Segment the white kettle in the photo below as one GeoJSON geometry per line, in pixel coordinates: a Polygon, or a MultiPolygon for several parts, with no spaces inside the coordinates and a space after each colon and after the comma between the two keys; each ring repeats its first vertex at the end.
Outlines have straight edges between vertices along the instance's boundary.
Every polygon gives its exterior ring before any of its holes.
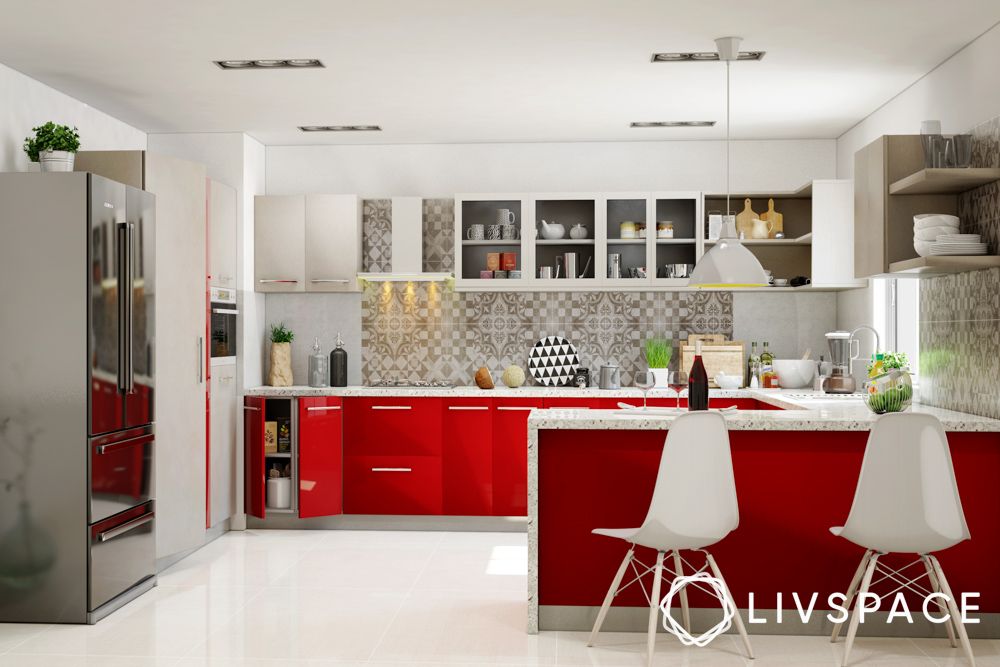
{"type": "Polygon", "coordinates": [[[564,237],[566,232],[564,225],[557,223],[548,223],[543,219],[541,222],[541,234],[544,239],[560,239],[564,237]]]}

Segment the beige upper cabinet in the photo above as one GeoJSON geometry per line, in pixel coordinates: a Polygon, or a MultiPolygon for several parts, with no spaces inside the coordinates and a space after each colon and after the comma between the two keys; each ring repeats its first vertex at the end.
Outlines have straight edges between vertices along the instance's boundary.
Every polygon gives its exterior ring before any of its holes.
{"type": "Polygon", "coordinates": [[[359,198],[353,195],[308,195],[305,204],[305,290],[326,292],[355,291],[357,287],[357,275],[361,269],[361,208],[359,198]]]}
{"type": "Polygon", "coordinates": [[[255,196],[255,270],[255,290],[259,292],[299,292],[305,290],[305,195],[290,196],[255,196]]]}
{"type": "Polygon", "coordinates": [[[213,286],[236,288],[237,257],[237,193],[235,189],[214,180],[209,180],[209,269],[210,281],[213,286]]]}
{"type": "Polygon", "coordinates": [[[361,210],[359,198],[353,195],[294,195],[290,196],[259,196],[255,198],[255,290],[261,292],[354,291],[358,290],[357,275],[360,268],[361,248],[361,210]]]}

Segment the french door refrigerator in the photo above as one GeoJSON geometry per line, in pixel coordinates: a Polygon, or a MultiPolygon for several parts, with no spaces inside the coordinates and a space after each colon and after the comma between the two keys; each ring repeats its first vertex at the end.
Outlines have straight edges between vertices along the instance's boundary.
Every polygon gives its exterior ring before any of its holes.
{"type": "Polygon", "coordinates": [[[155,585],[153,471],[155,370],[152,363],[155,334],[154,197],[149,193],[88,173],[0,173],[0,622],[93,623],[155,585]]]}

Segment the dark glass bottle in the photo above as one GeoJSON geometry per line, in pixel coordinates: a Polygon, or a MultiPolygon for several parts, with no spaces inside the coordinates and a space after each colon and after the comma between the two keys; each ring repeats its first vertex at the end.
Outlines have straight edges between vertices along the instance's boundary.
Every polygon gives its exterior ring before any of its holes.
{"type": "Polygon", "coordinates": [[[709,379],[702,358],[702,343],[699,339],[695,344],[695,357],[690,371],[688,375],[689,382],[688,393],[688,403],[689,411],[708,410],[709,404],[709,379]]]}
{"type": "Polygon", "coordinates": [[[348,370],[348,356],[346,350],[343,349],[343,343],[340,332],[338,332],[336,348],[330,353],[330,386],[335,387],[343,387],[347,386],[348,370]]]}

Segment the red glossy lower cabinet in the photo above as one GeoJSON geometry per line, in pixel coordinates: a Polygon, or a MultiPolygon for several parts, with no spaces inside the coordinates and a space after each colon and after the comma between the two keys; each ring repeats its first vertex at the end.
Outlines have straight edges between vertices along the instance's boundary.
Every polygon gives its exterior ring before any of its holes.
{"type": "Polygon", "coordinates": [[[472,398],[461,399],[457,398],[444,400],[442,419],[442,449],[443,513],[449,515],[491,515],[493,502],[493,456],[492,401],[488,399],[472,398]]]}
{"type": "Polygon", "coordinates": [[[311,397],[298,399],[298,439],[299,517],[303,518],[336,515],[343,513],[342,428],[343,419],[342,400],[337,397],[311,397]]]}
{"type": "Polygon", "coordinates": [[[492,424],[493,430],[492,463],[493,485],[492,514],[498,516],[527,516],[527,420],[532,408],[542,408],[542,398],[534,399],[495,399],[492,424]]]}
{"type": "Polygon", "coordinates": [[[598,409],[610,407],[608,403],[610,399],[593,398],[555,397],[545,397],[542,401],[545,408],[580,409],[598,409]]]}
{"type": "Polygon", "coordinates": [[[245,511],[249,515],[265,519],[265,465],[264,442],[265,399],[261,397],[249,397],[245,397],[244,410],[245,465],[245,511]]]}
{"type": "Polygon", "coordinates": [[[442,469],[441,458],[426,456],[393,456],[346,456],[344,482],[344,512],[348,514],[430,515],[442,514],[442,469]]]}
{"type": "Polygon", "coordinates": [[[346,400],[345,431],[344,439],[345,453],[350,456],[392,455],[440,457],[441,453],[441,399],[430,397],[359,397],[346,400]]]}

